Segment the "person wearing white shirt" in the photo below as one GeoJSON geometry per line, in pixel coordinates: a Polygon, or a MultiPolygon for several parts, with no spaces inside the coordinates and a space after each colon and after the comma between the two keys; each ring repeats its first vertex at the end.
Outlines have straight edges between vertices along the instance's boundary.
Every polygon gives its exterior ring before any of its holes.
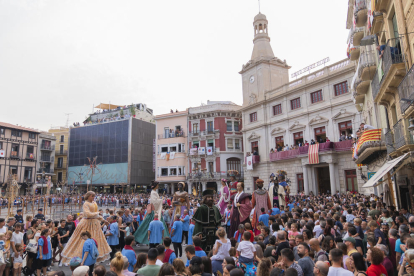
{"type": "Polygon", "coordinates": [[[4,218],[0,218],[0,233],[5,233],[7,232],[7,228],[5,226],[5,220],[4,218]]]}
{"type": "Polygon", "coordinates": [[[332,265],[329,267],[328,276],[351,276],[355,275],[351,272],[352,271],[346,270],[342,267],[343,255],[342,250],[336,248],[331,250],[330,250],[329,254],[332,265]]]}

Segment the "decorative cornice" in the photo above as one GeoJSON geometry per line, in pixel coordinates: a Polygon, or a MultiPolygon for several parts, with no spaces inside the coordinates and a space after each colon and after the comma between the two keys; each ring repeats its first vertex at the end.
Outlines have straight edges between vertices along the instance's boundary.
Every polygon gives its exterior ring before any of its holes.
{"type": "Polygon", "coordinates": [[[248,138],[249,141],[253,140],[257,140],[260,139],[261,136],[258,135],[254,132],[252,132],[252,133],[248,138]]]}
{"type": "Polygon", "coordinates": [[[271,132],[271,136],[272,135],[278,134],[286,132],[286,129],[279,127],[274,128],[271,132]]]}
{"type": "Polygon", "coordinates": [[[336,120],[340,119],[354,116],[357,113],[352,113],[345,110],[347,109],[341,109],[339,113],[335,114],[332,118],[332,120],[336,120]]]}
{"type": "Polygon", "coordinates": [[[297,121],[295,121],[293,125],[289,127],[289,130],[298,130],[306,128],[306,125],[302,124],[301,124],[297,121]]]}
{"type": "Polygon", "coordinates": [[[325,123],[329,122],[329,119],[326,118],[318,115],[317,116],[309,121],[309,125],[311,126],[316,124],[325,123]]]}
{"type": "Polygon", "coordinates": [[[217,117],[228,117],[241,119],[242,117],[242,113],[239,111],[209,111],[211,112],[206,112],[193,114],[189,114],[188,116],[189,120],[206,119],[210,118],[213,119],[217,117]]]}

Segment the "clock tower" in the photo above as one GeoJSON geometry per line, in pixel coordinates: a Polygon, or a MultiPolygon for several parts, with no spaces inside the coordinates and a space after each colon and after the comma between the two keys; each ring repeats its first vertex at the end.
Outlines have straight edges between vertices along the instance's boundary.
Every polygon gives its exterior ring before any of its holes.
{"type": "Polygon", "coordinates": [[[242,76],[243,102],[243,106],[247,106],[264,100],[265,92],[283,85],[289,82],[288,69],[291,67],[287,65],[286,60],[281,60],[273,55],[274,54],[270,44],[270,38],[268,35],[268,22],[264,14],[259,13],[259,14],[255,16],[253,24],[254,28],[254,38],[253,40],[254,46],[251,58],[247,63],[243,65],[242,70],[239,72],[242,76]]]}

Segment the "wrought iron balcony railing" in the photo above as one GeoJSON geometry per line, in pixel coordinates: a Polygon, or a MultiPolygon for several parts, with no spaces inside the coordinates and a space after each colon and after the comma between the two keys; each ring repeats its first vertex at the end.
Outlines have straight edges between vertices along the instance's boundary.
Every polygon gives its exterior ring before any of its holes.
{"type": "Polygon", "coordinates": [[[180,130],[182,131],[177,131],[169,133],[160,134],[158,135],[158,139],[177,138],[175,137],[185,137],[185,135],[184,131],[180,130]]]}
{"type": "Polygon", "coordinates": [[[43,150],[53,151],[55,148],[55,146],[53,145],[49,145],[41,144],[40,149],[43,150]]]}
{"type": "Polygon", "coordinates": [[[400,101],[401,113],[404,113],[414,102],[414,65],[413,65],[408,72],[404,78],[401,82],[398,88],[398,90],[400,101]]]}
{"type": "Polygon", "coordinates": [[[384,76],[386,76],[389,70],[393,64],[402,63],[404,62],[403,48],[401,37],[397,38],[389,39],[387,43],[382,57],[383,61],[384,72],[384,76]]]}
{"type": "Polygon", "coordinates": [[[405,119],[400,119],[393,127],[393,132],[392,130],[393,136],[393,150],[397,150],[406,145],[413,145],[413,138],[411,134],[407,129],[408,123],[409,122],[405,119]]]}

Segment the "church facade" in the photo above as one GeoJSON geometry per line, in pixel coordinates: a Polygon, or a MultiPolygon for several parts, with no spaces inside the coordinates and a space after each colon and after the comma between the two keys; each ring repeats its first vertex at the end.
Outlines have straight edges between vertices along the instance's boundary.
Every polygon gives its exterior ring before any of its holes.
{"type": "Polygon", "coordinates": [[[285,170],[292,195],[300,192],[329,193],[352,191],[371,193],[371,189],[362,189],[363,182],[356,164],[352,160],[352,139],[348,139],[356,132],[360,123],[360,116],[354,105],[349,87],[355,72],[355,65],[346,59],[320,69],[290,82],[288,74],[290,67],[286,61],[276,57],[273,52],[268,34],[268,22],[265,15],[259,13],[254,19],[254,46],[251,58],[242,68],[240,73],[242,77],[243,105],[241,109],[244,126],[242,131],[245,158],[253,163],[252,167],[245,162],[244,168],[244,177],[246,192],[252,192],[255,188],[255,179],[262,178],[267,184],[271,174],[281,170],[285,170]],[[309,161],[309,149],[313,139],[319,148],[311,153],[316,160],[309,161]]]}

